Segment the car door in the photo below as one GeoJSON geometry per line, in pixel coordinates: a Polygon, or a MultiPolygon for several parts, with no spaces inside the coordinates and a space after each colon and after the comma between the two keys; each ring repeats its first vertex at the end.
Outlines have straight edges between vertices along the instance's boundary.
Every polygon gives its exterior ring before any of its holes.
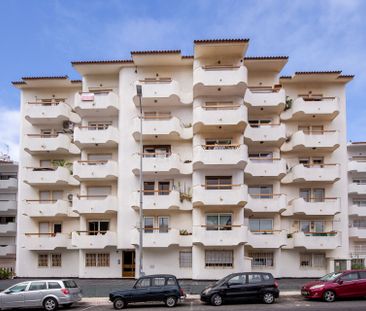
{"type": "Polygon", "coordinates": [[[2,301],[1,308],[7,308],[24,307],[24,292],[28,286],[29,282],[23,282],[25,283],[20,283],[8,289],[1,294],[2,295],[1,299],[2,301]]]}
{"type": "Polygon", "coordinates": [[[336,292],[337,296],[342,297],[355,297],[359,295],[360,293],[360,288],[359,290],[358,285],[359,277],[358,272],[347,272],[340,276],[338,280],[337,281],[338,285],[336,289],[336,292]]]}
{"type": "Polygon", "coordinates": [[[166,277],[153,277],[151,280],[151,285],[149,293],[149,300],[152,301],[163,301],[165,297],[169,295],[169,287],[165,286],[166,281],[166,277]]]}
{"type": "Polygon", "coordinates": [[[131,295],[130,301],[133,302],[142,302],[149,301],[149,297],[151,282],[151,278],[148,277],[139,278],[135,285],[131,295]]]}
{"type": "Polygon", "coordinates": [[[257,298],[259,295],[263,286],[264,286],[262,279],[262,277],[260,273],[248,273],[247,276],[247,280],[245,288],[245,297],[249,299],[257,298]]]}
{"type": "Polygon", "coordinates": [[[359,290],[360,296],[366,296],[366,271],[359,271],[359,280],[357,285],[359,290]]]}
{"type": "Polygon", "coordinates": [[[236,300],[245,299],[246,293],[246,275],[244,274],[239,274],[235,275],[226,282],[226,287],[224,290],[224,298],[227,300],[236,300]]]}
{"type": "Polygon", "coordinates": [[[24,305],[27,307],[31,307],[42,306],[42,300],[48,289],[47,288],[47,283],[43,281],[34,281],[36,282],[31,282],[28,288],[24,293],[24,305]]]}

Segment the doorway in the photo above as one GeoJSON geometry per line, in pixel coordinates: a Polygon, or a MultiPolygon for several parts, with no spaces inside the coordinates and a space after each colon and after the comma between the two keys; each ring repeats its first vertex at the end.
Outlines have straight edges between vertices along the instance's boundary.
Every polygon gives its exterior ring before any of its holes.
{"type": "Polygon", "coordinates": [[[335,260],[334,263],[334,271],[337,272],[342,272],[346,270],[347,270],[347,260],[335,260]]]}
{"type": "Polygon", "coordinates": [[[133,250],[125,250],[127,251],[122,251],[122,277],[127,278],[134,278],[135,276],[135,251],[133,250]]]}

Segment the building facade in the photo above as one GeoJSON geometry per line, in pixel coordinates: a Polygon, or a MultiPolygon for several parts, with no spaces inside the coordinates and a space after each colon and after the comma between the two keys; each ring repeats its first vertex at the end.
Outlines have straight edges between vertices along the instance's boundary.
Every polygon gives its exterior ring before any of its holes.
{"type": "Polygon", "coordinates": [[[0,268],[13,273],[15,272],[16,244],[16,233],[17,227],[16,223],[17,207],[17,197],[18,181],[17,176],[18,168],[18,164],[10,159],[10,157],[6,155],[0,155],[0,268]]]}
{"type": "Polygon", "coordinates": [[[288,61],[287,57],[246,57],[249,39],[234,40],[199,40],[194,42],[194,56],[182,56],[180,51],[155,51],[131,52],[131,60],[72,62],[73,66],[82,77],[81,81],[70,80],[66,77],[25,77],[13,84],[21,90],[21,111],[22,119],[20,168],[18,256],[17,275],[22,276],[135,277],[139,268],[136,257],[139,246],[139,176],[143,176],[143,269],[145,273],[175,273],[179,278],[216,279],[235,271],[270,271],[277,277],[316,277],[343,266],[350,267],[349,234],[345,85],[353,78],[337,72],[297,72],[291,76],[279,76],[288,61]],[[136,85],[142,85],[142,97],[137,96],[136,85]],[[140,128],[140,98],[142,107],[142,132],[140,128]],[[139,151],[141,138],[144,152],[139,151]],[[140,155],[143,162],[142,172],[140,168],[140,155]]]}

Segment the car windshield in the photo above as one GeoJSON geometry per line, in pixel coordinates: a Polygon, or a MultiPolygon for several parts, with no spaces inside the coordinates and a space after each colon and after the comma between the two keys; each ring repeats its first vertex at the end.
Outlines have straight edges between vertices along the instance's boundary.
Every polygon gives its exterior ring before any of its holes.
{"type": "Polygon", "coordinates": [[[337,273],[333,272],[334,273],[330,273],[320,278],[321,281],[331,281],[335,279],[339,276],[341,275],[341,273],[337,273]]]}

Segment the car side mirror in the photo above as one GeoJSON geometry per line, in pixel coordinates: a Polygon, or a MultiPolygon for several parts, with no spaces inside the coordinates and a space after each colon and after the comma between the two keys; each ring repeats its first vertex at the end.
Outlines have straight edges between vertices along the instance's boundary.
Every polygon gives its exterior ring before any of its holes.
{"type": "Polygon", "coordinates": [[[7,290],[3,292],[6,294],[11,294],[12,292],[13,291],[7,290]]]}
{"type": "Polygon", "coordinates": [[[343,283],[343,279],[342,281],[341,279],[336,282],[340,285],[344,284],[343,283]]]}

